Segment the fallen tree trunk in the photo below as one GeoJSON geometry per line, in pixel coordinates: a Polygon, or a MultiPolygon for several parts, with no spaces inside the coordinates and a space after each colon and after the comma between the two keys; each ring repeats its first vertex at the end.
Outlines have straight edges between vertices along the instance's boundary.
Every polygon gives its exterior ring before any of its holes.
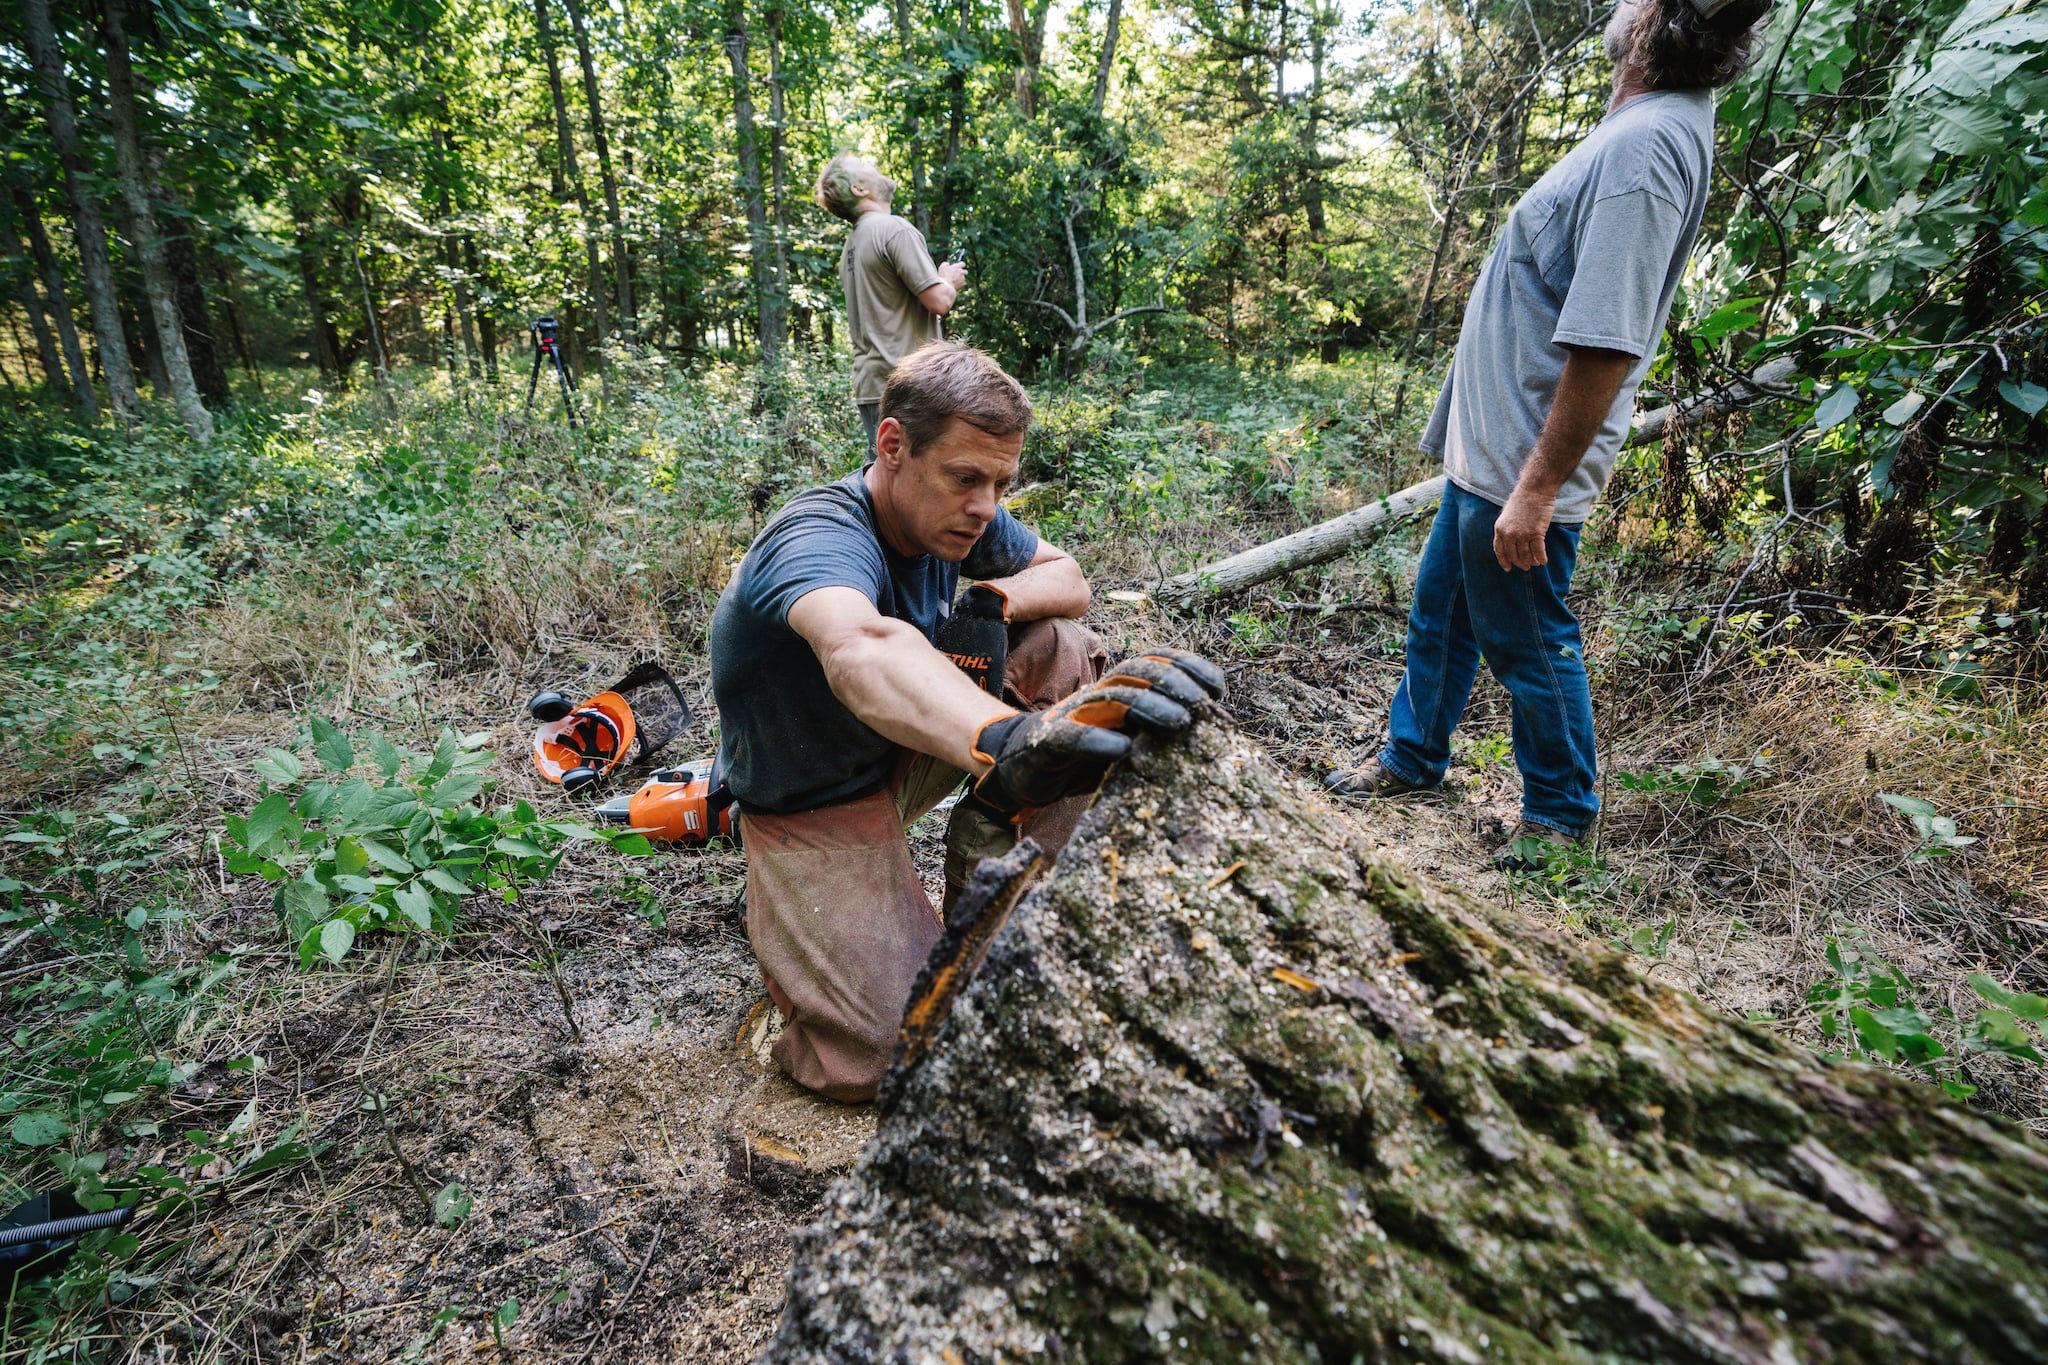
{"type": "Polygon", "coordinates": [[[1528,924],[1383,863],[1324,798],[1287,778],[1239,732],[1210,719],[1185,742],[1147,748],[1112,781],[1049,877],[1026,893],[987,947],[1026,858],[986,864],[913,999],[905,1057],[885,1084],[879,1135],[798,1242],[783,1321],[764,1361],[987,1361],[1040,1353],[1066,1360],[1587,1362],[2006,1361],[2048,1359],[2048,1155],[2013,1128],[1892,1071],[1826,1061],[1636,974],[1621,955],[1528,924]],[[947,984],[972,976],[947,1018],[947,984]]]}
{"type": "MultiPolygon", "coordinates": [[[[1445,478],[1438,476],[1400,490],[1366,506],[1161,582],[1152,595],[1169,608],[1184,609],[1247,589],[1300,568],[1316,565],[1341,557],[1393,519],[1434,509],[1441,500],[1445,478]]],[[[1746,381],[1738,381],[1686,404],[1672,405],[1636,415],[1624,446],[1634,446],[1660,439],[1675,410],[1689,420],[1713,420],[1793,377],[1795,361],[1782,357],[1761,367],[1746,381]]]]}

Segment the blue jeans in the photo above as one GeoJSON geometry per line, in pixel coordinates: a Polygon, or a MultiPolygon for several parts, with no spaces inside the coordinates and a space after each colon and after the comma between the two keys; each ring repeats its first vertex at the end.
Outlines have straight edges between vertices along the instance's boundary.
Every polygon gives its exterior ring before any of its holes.
{"type": "Polygon", "coordinates": [[[1577,837],[1590,830],[1598,810],[1593,719],[1579,623],[1564,602],[1574,570],[1580,527],[1553,524],[1546,535],[1547,564],[1534,570],[1504,571],[1495,556],[1492,539],[1500,507],[1449,482],[1419,567],[1407,638],[1405,671],[1391,708],[1383,766],[1404,783],[1426,786],[1441,781],[1448,765],[1450,736],[1463,714],[1482,656],[1511,697],[1513,751],[1523,779],[1523,819],[1577,837]]]}

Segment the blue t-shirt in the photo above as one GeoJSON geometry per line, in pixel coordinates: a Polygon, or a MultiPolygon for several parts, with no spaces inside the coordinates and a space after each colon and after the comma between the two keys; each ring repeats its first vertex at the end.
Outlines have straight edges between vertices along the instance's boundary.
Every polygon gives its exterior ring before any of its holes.
{"type": "Polygon", "coordinates": [[[782,815],[858,798],[886,786],[900,748],[853,715],[833,694],[811,645],[787,625],[788,611],[797,600],[820,587],[848,587],[867,595],[882,615],[906,621],[933,640],[949,614],[960,576],[981,580],[1007,577],[1026,569],[1038,550],[1038,537],[1001,509],[958,566],[929,555],[904,557],[888,547],[880,536],[863,470],[833,484],[800,493],[762,528],[716,608],[711,637],[712,684],[721,722],[721,751],[727,781],[744,808],[782,815]]]}

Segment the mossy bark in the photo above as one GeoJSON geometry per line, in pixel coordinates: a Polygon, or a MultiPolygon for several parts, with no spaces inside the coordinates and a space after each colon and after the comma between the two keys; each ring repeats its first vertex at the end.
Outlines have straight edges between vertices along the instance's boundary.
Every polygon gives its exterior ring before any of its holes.
{"type": "Polygon", "coordinates": [[[1946,1101],[1935,1089],[1875,1068],[1833,1064],[1639,976],[1617,954],[1528,925],[1387,865],[1319,795],[1283,776],[1250,741],[1212,717],[1183,742],[1147,747],[1113,779],[1048,878],[1023,898],[915,1068],[891,1074],[879,1136],[798,1242],[784,1321],[764,1360],[991,1362],[1041,1352],[1066,1360],[1747,1362],[2048,1360],[2048,1155],[2006,1124],[1946,1101]]]}

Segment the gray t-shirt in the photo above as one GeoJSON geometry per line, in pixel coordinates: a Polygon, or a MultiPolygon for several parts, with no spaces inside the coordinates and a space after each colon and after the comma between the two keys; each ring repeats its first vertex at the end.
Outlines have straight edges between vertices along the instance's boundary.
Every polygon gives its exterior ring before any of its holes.
{"type": "Polygon", "coordinates": [[[1443,457],[1445,473],[1457,486],[1497,504],[1505,505],[1549,415],[1570,345],[1618,350],[1640,357],[1628,373],[1603,426],[1557,498],[1553,520],[1568,525],[1584,521],[1605,484],[1628,431],[1637,387],[1650,366],[1702,217],[1709,186],[1713,135],[1713,97],[1704,90],[1639,95],[1611,114],[1516,203],[1470,297],[1452,367],[1422,440],[1424,450],[1443,457]]]}
{"type": "Polygon", "coordinates": [[[919,295],[942,278],[918,229],[906,220],[883,211],[861,214],[843,246],[840,271],[852,356],[852,386],[855,403],[879,403],[889,371],[905,356],[942,336],[941,319],[925,307],[919,295]]]}
{"type": "Polygon", "coordinates": [[[901,749],[851,713],[834,695],[811,645],[787,624],[788,610],[804,595],[820,587],[848,586],[868,596],[881,614],[908,622],[932,640],[949,616],[959,577],[981,580],[1007,577],[1026,569],[1038,550],[1038,536],[1001,509],[958,566],[930,555],[902,556],[881,539],[863,470],[798,495],[762,528],[721,597],[710,632],[712,685],[721,721],[721,745],[727,781],[744,808],[784,815],[852,799],[883,788],[901,749]]]}

